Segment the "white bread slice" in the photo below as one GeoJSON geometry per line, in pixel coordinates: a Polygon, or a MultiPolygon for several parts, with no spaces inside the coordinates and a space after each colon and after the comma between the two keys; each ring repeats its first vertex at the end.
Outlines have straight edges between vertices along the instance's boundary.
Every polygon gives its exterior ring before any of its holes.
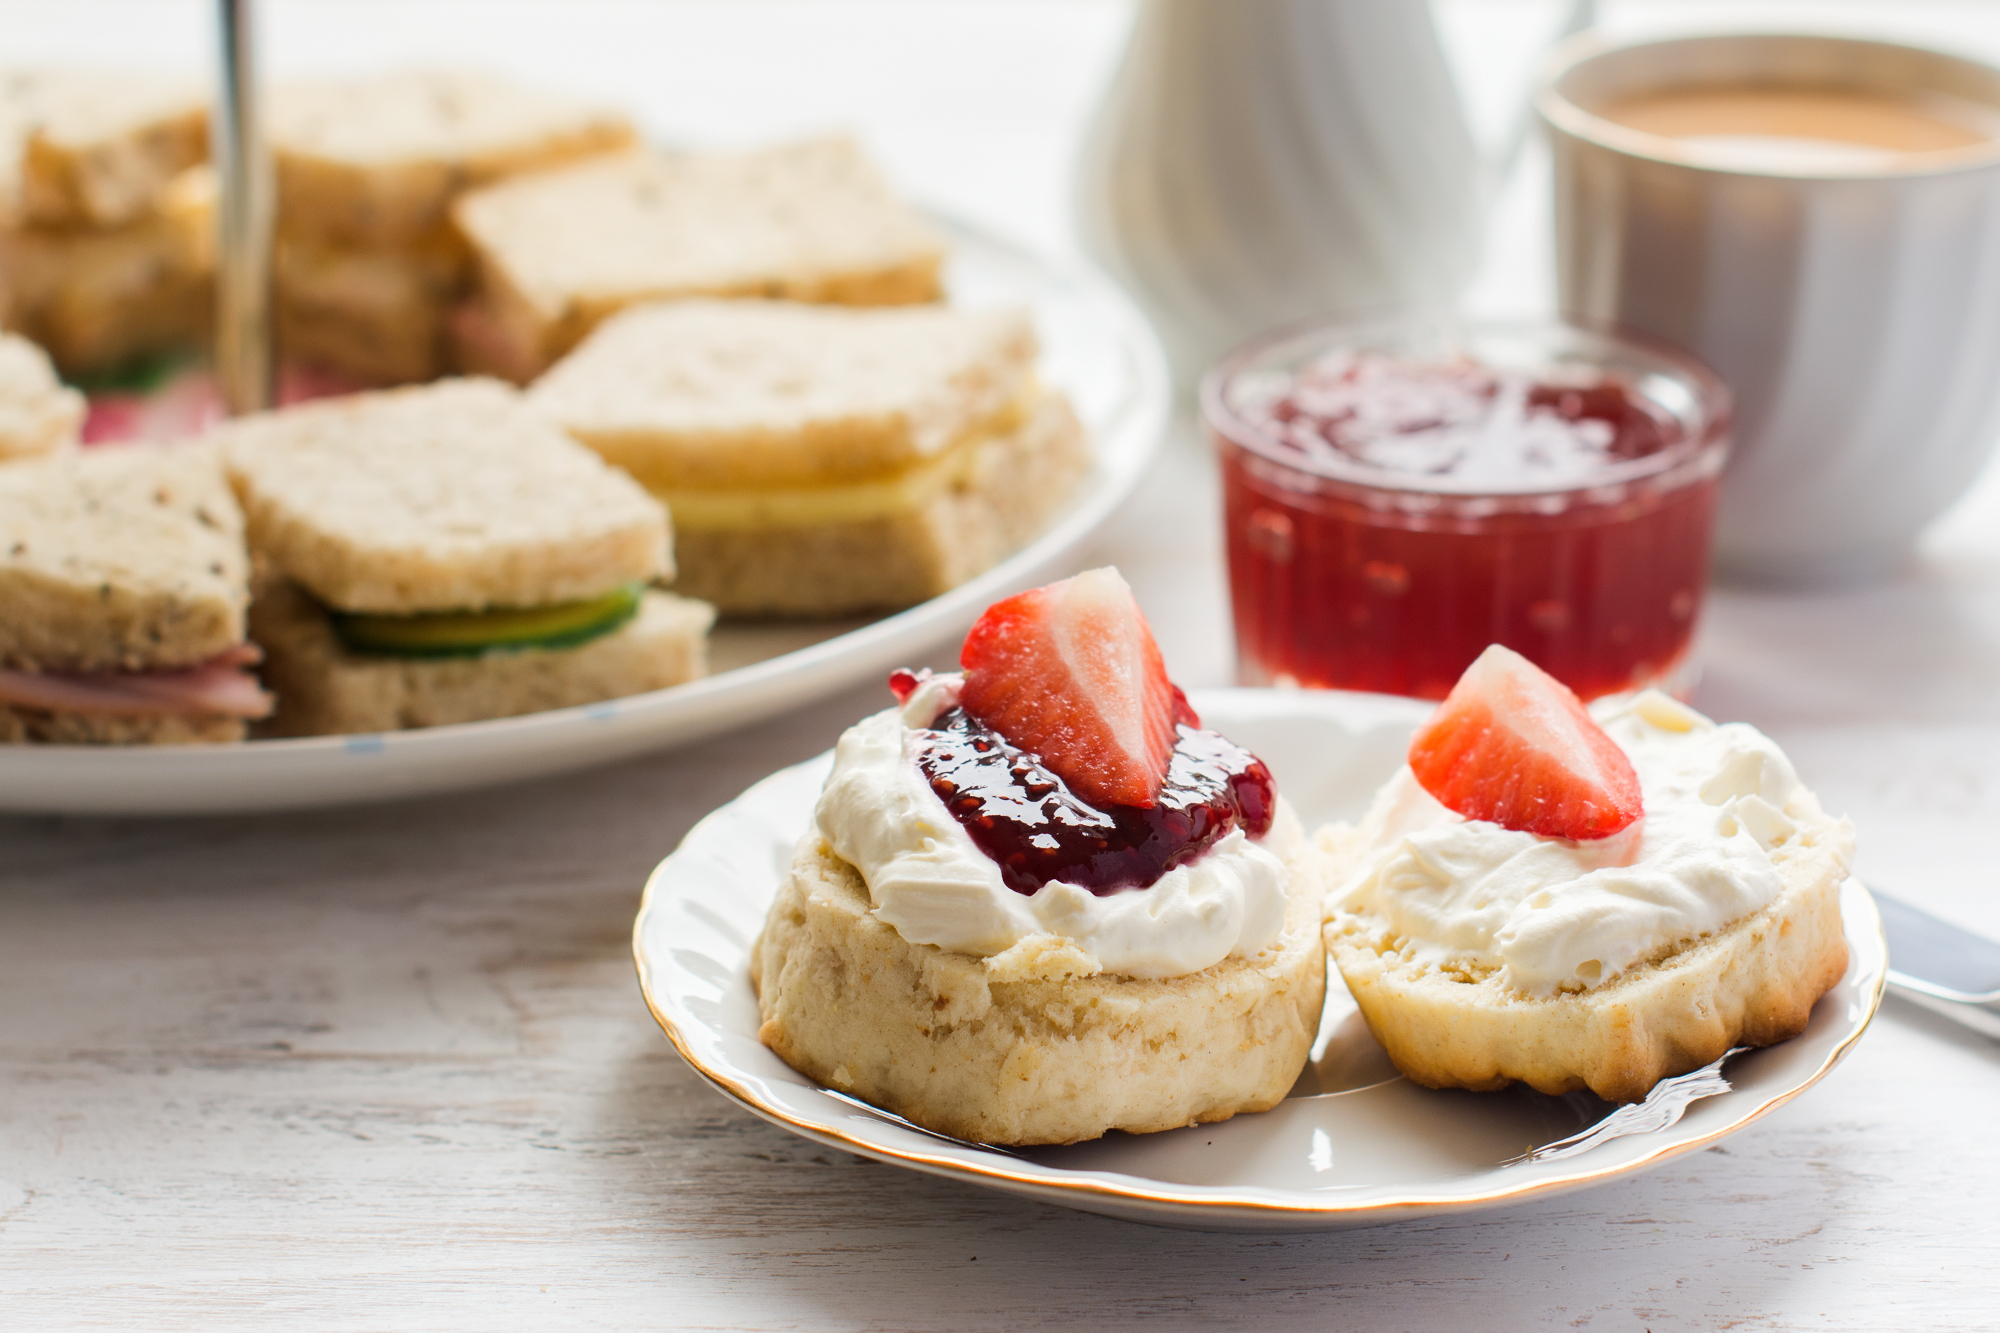
{"type": "Polygon", "coordinates": [[[1197,973],[1156,980],[1075,974],[1070,964],[1081,952],[1057,937],[1038,937],[989,959],[909,942],[874,914],[865,882],[813,832],[802,841],[750,957],[761,1017],[759,1039],[800,1073],[943,1134],[996,1144],[1054,1144],[1097,1138],[1108,1130],[1155,1132],[1272,1108],[1287,1095],[1305,1064],[1322,1010],[1327,968],[1317,932],[1319,895],[1309,885],[1291,892],[1285,931],[1276,944],[1248,958],[1233,957],[1197,973]]]}
{"type": "Polygon", "coordinates": [[[627,154],[521,177],[470,193],[457,202],[452,214],[479,258],[483,335],[464,351],[480,364],[521,376],[546,367],[613,312],[645,301],[684,296],[763,297],[857,305],[907,304],[937,299],[943,247],[934,233],[898,200],[852,140],[830,138],[738,155],[627,154]]]}
{"type": "Polygon", "coordinates": [[[514,389],[490,380],[449,380],[426,386],[361,394],[276,411],[228,423],[215,432],[246,513],[252,547],[327,604],[345,610],[396,614],[556,604],[597,596],[623,583],[663,578],[671,572],[667,518],[661,506],[634,483],[529,409],[514,389]]]}
{"type": "Polygon", "coordinates": [[[363,79],[299,81],[277,88],[270,104],[270,137],[276,164],[281,232],[288,236],[381,246],[406,244],[434,235],[445,225],[449,203],[459,191],[513,174],[633,145],[637,131],[621,112],[565,95],[471,70],[405,70],[363,79]]]}
{"type": "Polygon", "coordinates": [[[1032,378],[1037,347],[1026,312],[925,306],[862,309],[771,301],[694,300],[639,305],[610,317],[528,391],[531,404],[651,489],[835,484],[890,475],[935,458],[1015,405],[1032,378]]]}
{"type": "Polygon", "coordinates": [[[135,357],[154,352],[201,345],[206,339],[213,302],[213,218],[215,186],[212,171],[203,165],[181,173],[162,191],[156,211],[127,225],[99,230],[27,228],[0,229],[0,286],[7,325],[42,345],[65,374],[88,374],[115,369],[135,357]]]}
{"type": "Polygon", "coordinates": [[[175,176],[208,157],[206,92],[200,80],[140,70],[24,70],[0,75],[0,134],[13,142],[0,153],[0,174],[17,175],[4,192],[18,205],[16,219],[49,228],[106,228],[133,222],[155,211],[161,195],[175,176]]]}
{"type": "Polygon", "coordinates": [[[243,642],[249,570],[241,513],[212,451],[199,445],[130,446],[100,448],[0,467],[0,667],[68,671],[133,670],[187,666],[207,660],[243,642]]]}
{"type": "Polygon", "coordinates": [[[602,701],[679,684],[706,673],[706,635],[715,613],[702,603],[656,591],[647,592],[636,616],[620,629],[572,648],[494,652],[471,658],[418,659],[350,653],[339,643],[325,611],[293,585],[278,579],[260,590],[251,612],[252,635],[267,653],[262,676],[278,699],[277,712],[265,729],[272,735],[363,733],[484,720],[602,701]]]}
{"type": "Polygon", "coordinates": [[[32,342],[11,334],[0,334],[0,463],[64,452],[75,447],[87,406],[81,394],[61,384],[46,354],[32,342]]]}
{"type": "MultiPolygon", "coordinates": [[[[1534,999],[1502,985],[1499,971],[1423,964],[1375,916],[1335,910],[1325,925],[1326,944],[1371,1030],[1403,1074],[1424,1086],[1495,1090],[1517,1080],[1549,1095],[1587,1089],[1610,1101],[1641,1101],[1658,1080],[1703,1067],[1738,1045],[1768,1046],[1802,1032],[1815,1002],[1844,975],[1848,959],[1838,898],[1854,851],[1852,826],[1827,816],[1811,793],[1799,789],[1785,809],[1801,828],[1771,853],[1784,888],[1769,905],[1710,936],[1678,942],[1595,989],[1534,999]]],[[[1318,834],[1336,885],[1358,872],[1359,836],[1348,826],[1334,826],[1318,834]]]]}
{"type": "Polygon", "coordinates": [[[1088,439],[1063,395],[1044,392],[1029,408],[1025,421],[1009,433],[969,439],[932,467],[893,485],[774,492],[762,498],[773,505],[792,500],[822,503],[845,492],[891,496],[891,507],[818,521],[779,521],[715,527],[676,519],[677,589],[715,603],[724,615],[817,617],[905,607],[937,595],[984,571],[1038,535],[1070,500],[1091,465],[1088,439]]]}

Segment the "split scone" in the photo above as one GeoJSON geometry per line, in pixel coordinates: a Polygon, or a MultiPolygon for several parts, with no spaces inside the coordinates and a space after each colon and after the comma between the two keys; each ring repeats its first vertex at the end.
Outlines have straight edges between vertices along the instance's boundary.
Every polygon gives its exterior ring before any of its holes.
{"type": "Polygon", "coordinates": [[[1181,1127],[1276,1106],[1299,1077],[1318,1023],[1326,987],[1314,853],[1255,756],[1201,726],[1171,684],[1129,590],[1114,570],[1097,570],[992,606],[966,640],[963,677],[898,672],[890,681],[901,703],[850,728],[750,960],[766,1044],[801,1073],[942,1134],[996,1144],[1050,1144],[1181,1127]]]}
{"type": "Polygon", "coordinates": [[[216,432],[247,518],[250,546],[269,570],[251,610],[252,633],[268,654],[264,677],[280,698],[273,731],[282,735],[363,732],[471,721],[594,702],[671,686],[703,673],[710,607],[650,587],[671,574],[667,516],[643,490],[529,411],[511,388],[492,381],[461,380],[313,403],[231,422],[216,432]]]}
{"type": "Polygon", "coordinates": [[[279,339],[289,355],[379,383],[431,380],[445,368],[447,313],[463,294],[470,275],[470,255],[449,222],[450,205],[463,191],[517,174],[633,146],[637,132],[622,112],[470,70],[409,70],[366,78],[299,81],[279,87],[272,98],[271,136],[278,190],[278,229],[274,281],[279,339]]]}
{"type": "Polygon", "coordinates": [[[1746,724],[1717,724],[1657,691],[1598,705],[1595,720],[1561,687],[1515,654],[1490,647],[1412,746],[1411,763],[1386,784],[1360,828],[1334,827],[1319,835],[1335,876],[1325,942],[1372,1031],[1405,1075],[1426,1086],[1494,1090],[1517,1080],[1549,1094],[1586,1088],[1609,1101],[1640,1101],[1658,1080],[1708,1065],[1736,1045],[1770,1045],[1802,1032],[1814,1002],[1844,974],[1848,962],[1838,898],[1854,848],[1851,826],[1826,814],[1773,742],[1746,724]],[[1580,790],[1613,791],[1578,822],[1580,790]]]}
{"type": "Polygon", "coordinates": [[[248,721],[268,715],[272,703],[249,670],[259,652],[244,641],[249,569],[241,514],[213,452],[203,447],[134,445],[72,453],[0,467],[0,664],[0,742],[74,744],[214,742],[242,740],[248,721]]]}
{"type": "Polygon", "coordinates": [[[1064,396],[1040,386],[1035,376],[1036,340],[1025,312],[935,307],[856,309],[766,301],[687,300],[635,307],[611,318],[529,390],[533,406],[649,488],[673,513],[680,587],[731,615],[826,616],[909,606],[952,588],[988,568],[1039,534],[1072,496],[1090,464],[1089,442],[1064,396]]]}
{"type": "Polygon", "coordinates": [[[466,194],[452,213],[478,260],[477,295],[454,316],[453,333],[460,367],[526,384],[611,314],[638,303],[689,296],[758,297],[853,305],[895,305],[937,300],[943,248],[939,238],[890,189],[853,141],[831,138],[734,155],[629,153],[524,176],[466,194]]]}
{"type": "Polygon", "coordinates": [[[87,406],[82,395],[62,384],[44,352],[28,340],[9,334],[0,334],[0,463],[64,452],[75,447],[87,406]]]}

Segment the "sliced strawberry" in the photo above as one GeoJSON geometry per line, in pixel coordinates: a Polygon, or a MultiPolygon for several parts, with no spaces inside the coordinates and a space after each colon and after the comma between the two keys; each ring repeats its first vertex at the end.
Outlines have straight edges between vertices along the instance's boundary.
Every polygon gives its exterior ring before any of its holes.
{"type": "Polygon", "coordinates": [[[1607,837],[1624,829],[1644,815],[1640,785],[1629,758],[1596,723],[1569,689],[1516,653],[1497,644],[1488,647],[1466,671],[1433,716],[1418,731],[1407,754],[1410,767],[1424,790],[1460,815],[1551,838],[1586,840],[1607,837]]]}
{"type": "Polygon", "coordinates": [[[961,706],[1013,744],[1038,756],[1076,795],[1093,805],[1153,806],[1164,781],[1176,742],[1176,695],[1153,637],[1130,589],[1115,569],[1105,567],[991,605],[969,633],[959,657],[965,672],[961,706]]]}

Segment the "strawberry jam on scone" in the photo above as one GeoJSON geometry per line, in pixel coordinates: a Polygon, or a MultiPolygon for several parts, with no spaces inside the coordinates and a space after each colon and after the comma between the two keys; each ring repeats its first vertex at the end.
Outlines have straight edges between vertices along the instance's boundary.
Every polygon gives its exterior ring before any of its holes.
{"type": "MultiPolygon", "coordinates": [[[[1168,869],[1194,861],[1236,828],[1256,840],[1269,833],[1275,809],[1269,769],[1245,749],[1202,727],[1183,694],[1173,684],[1129,589],[1115,570],[1103,569],[1011,598],[990,608],[965,641],[957,706],[940,714],[910,743],[915,763],[933,790],[1014,891],[1031,895],[1057,880],[1100,896],[1154,884],[1168,869]]],[[[891,688],[905,704],[924,678],[902,671],[891,677],[891,688]]]]}
{"type": "Polygon", "coordinates": [[[996,1143],[1067,1143],[1115,1129],[1167,1129],[1274,1106],[1297,1079],[1316,1025],[1325,983],[1312,852],[1261,760],[1202,725],[1171,679],[1129,587],[1107,568],[1013,597],[990,608],[966,638],[961,674],[897,671],[889,683],[899,705],[860,722],[842,737],[814,816],[752,956],[765,1042],[801,1072],[945,1134],[996,1143]]]}
{"type": "Polygon", "coordinates": [[[1703,1066],[1737,1045],[1767,1045],[1801,1032],[1813,1004],[1846,970],[1839,896],[1852,852],[1851,826],[1827,816],[1773,741],[1743,723],[1719,724],[1653,690],[1584,708],[1567,689],[1515,652],[1490,646],[1411,742],[1407,766],[1383,788],[1360,828],[1336,826],[1318,835],[1336,874],[1325,939],[1370,1028],[1406,1076],[1429,1086],[1490,1090],[1518,1080],[1550,1094],[1587,1088],[1608,1100],[1640,1100],[1659,1079],[1703,1066]]]}

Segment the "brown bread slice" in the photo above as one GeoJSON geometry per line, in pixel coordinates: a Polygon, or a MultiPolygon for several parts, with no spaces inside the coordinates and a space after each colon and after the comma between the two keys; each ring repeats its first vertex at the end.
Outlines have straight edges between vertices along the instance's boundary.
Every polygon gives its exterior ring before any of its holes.
{"type": "Polygon", "coordinates": [[[667,514],[642,488],[528,408],[510,387],[487,380],[446,380],[431,385],[356,395],[281,410],[227,424],[215,432],[246,512],[252,547],[323,602],[343,610],[396,614],[548,605],[596,597],[624,583],[671,576],[667,514]]]}
{"type": "Polygon", "coordinates": [[[99,448],[0,468],[0,668],[63,671],[145,670],[189,666],[209,659],[243,642],[249,588],[242,514],[212,451],[199,445],[131,446],[99,448]]]}

